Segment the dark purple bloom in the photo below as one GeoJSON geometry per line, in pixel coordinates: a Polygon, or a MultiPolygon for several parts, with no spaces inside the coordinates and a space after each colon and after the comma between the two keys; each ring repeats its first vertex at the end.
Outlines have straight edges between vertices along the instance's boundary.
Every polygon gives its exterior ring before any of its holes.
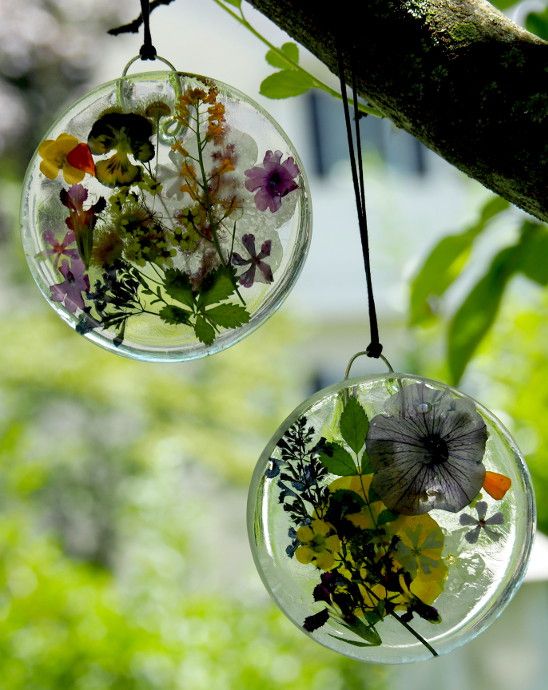
{"type": "Polygon", "coordinates": [[[374,470],[371,488],[392,511],[407,515],[418,515],[437,508],[457,513],[472,501],[481,489],[485,474],[483,460],[487,437],[486,425],[471,400],[453,397],[448,389],[441,391],[421,383],[404,386],[386,402],[386,414],[378,415],[371,419],[366,442],[366,448],[374,470]]]}
{"type": "Polygon", "coordinates": [[[465,539],[472,544],[477,542],[482,528],[492,540],[498,540],[501,535],[497,530],[491,529],[491,525],[502,525],[504,521],[503,514],[500,512],[494,513],[491,517],[486,519],[487,507],[487,503],[483,501],[479,501],[475,507],[478,515],[477,519],[467,513],[460,516],[460,524],[464,526],[474,526],[472,530],[468,531],[465,535],[465,539]]]}
{"type": "Polygon", "coordinates": [[[54,232],[51,230],[46,230],[43,234],[44,241],[51,246],[44,250],[44,254],[54,257],[54,263],[57,266],[63,256],[73,259],[77,259],[79,255],[76,248],[72,249],[70,247],[75,241],[75,233],[69,230],[61,241],[56,240],[54,232]]]}
{"type": "Polygon", "coordinates": [[[62,283],[50,286],[51,296],[52,300],[63,303],[70,313],[74,313],[79,309],[83,309],[85,305],[82,295],[82,291],[87,292],[90,286],[83,262],[79,258],[73,261],[71,267],[67,261],[63,262],[59,270],[65,279],[62,283]]]}
{"type": "Polygon", "coordinates": [[[249,259],[244,259],[239,253],[233,252],[232,257],[232,263],[236,266],[250,266],[247,270],[239,276],[239,281],[241,285],[248,288],[252,286],[255,281],[269,283],[273,283],[273,275],[271,267],[263,260],[271,255],[272,244],[271,240],[267,240],[262,243],[260,252],[257,254],[255,246],[255,236],[252,234],[246,234],[242,236],[242,243],[249,255],[249,259]],[[256,272],[258,268],[260,273],[256,278],[256,272]]]}
{"type": "Polygon", "coordinates": [[[300,186],[293,180],[300,172],[292,156],[288,157],[285,162],[281,164],[282,152],[268,150],[265,154],[262,166],[256,166],[244,172],[247,177],[245,188],[251,192],[258,190],[255,196],[255,203],[258,210],[263,211],[269,208],[271,212],[276,212],[280,207],[282,198],[300,186]]]}

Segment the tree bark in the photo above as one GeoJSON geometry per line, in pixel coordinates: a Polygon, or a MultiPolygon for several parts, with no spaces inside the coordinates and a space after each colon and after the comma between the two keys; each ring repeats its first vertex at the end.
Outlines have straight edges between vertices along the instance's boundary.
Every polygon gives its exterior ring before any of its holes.
{"type": "Polygon", "coordinates": [[[342,0],[337,4],[319,1],[287,0],[247,0],[337,73],[335,34],[341,36],[348,69],[353,51],[359,93],[399,126],[406,130],[459,169],[518,206],[541,219],[548,220],[548,126],[548,44],[514,24],[485,0],[342,0]]]}

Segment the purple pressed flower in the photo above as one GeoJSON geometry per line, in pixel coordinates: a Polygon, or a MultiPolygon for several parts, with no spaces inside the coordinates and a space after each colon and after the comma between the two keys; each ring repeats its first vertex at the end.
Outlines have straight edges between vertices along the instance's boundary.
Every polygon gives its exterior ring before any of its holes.
{"type": "Polygon", "coordinates": [[[386,412],[371,419],[365,446],[375,472],[371,487],[390,510],[407,515],[417,515],[436,509],[458,512],[472,501],[481,489],[485,475],[483,460],[487,438],[486,425],[472,401],[452,396],[449,390],[439,391],[421,383],[403,387],[387,401],[386,412]]]}
{"type": "Polygon", "coordinates": [[[255,196],[255,203],[258,210],[263,211],[269,208],[271,212],[276,212],[280,207],[282,198],[300,186],[293,180],[300,172],[292,156],[288,157],[285,162],[281,163],[282,152],[268,150],[265,154],[262,166],[256,166],[244,172],[247,178],[245,185],[246,189],[251,192],[258,190],[255,196]]]}
{"type": "Polygon", "coordinates": [[[252,234],[246,234],[242,236],[241,242],[249,254],[249,259],[244,259],[239,253],[233,252],[232,257],[232,263],[236,266],[250,266],[247,270],[239,276],[239,281],[241,285],[247,288],[251,287],[255,281],[267,283],[273,283],[273,278],[272,269],[263,259],[270,256],[272,247],[272,240],[267,240],[262,243],[260,252],[257,254],[255,246],[255,236],[252,234]],[[255,275],[258,268],[259,275],[255,275]]]}
{"type": "Polygon", "coordinates": [[[74,232],[68,231],[65,235],[62,241],[56,240],[54,232],[51,230],[46,230],[43,234],[44,241],[51,246],[44,250],[45,254],[54,257],[54,263],[57,266],[63,256],[73,259],[78,259],[78,252],[75,247],[74,249],[69,248],[75,241],[75,237],[74,232]]]}
{"type": "Polygon", "coordinates": [[[502,525],[504,521],[503,514],[500,512],[494,513],[491,517],[486,519],[487,507],[487,503],[483,501],[479,501],[475,507],[478,515],[477,519],[471,515],[463,513],[460,517],[460,524],[464,526],[474,526],[472,530],[468,531],[465,535],[465,539],[472,544],[477,542],[482,528],[492,540],[497,540],[502,536],[497,530],[491,529],[491,525],[502,525]]]}
{"type": "Polygon", "coordinates": [[[52,300],[63,303],[70,313],[74,313],[79,309],[83,309],[85,305],[82,295],[82,292],[88,291],[90,286],[83,262],[79,258],[73,261],[71,267],[67,261],[64,260],[59,270],[65,279],[62,283],[50,286],[51,296],[52,300]]]}

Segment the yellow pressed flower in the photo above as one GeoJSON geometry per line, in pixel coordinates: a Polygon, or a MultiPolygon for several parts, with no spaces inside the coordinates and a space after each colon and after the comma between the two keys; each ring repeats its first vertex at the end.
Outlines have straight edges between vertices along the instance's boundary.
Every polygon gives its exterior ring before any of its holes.
{"type": "Polygon", "coordinates": [[[310,526],[304,526],[298,529],[296,536],[301,545],[296,549],[295,554],[297,560],[303,564],[313,563],[319,568],[323,570],[330,570],[335,564],[335,556],[340,548],[341,544],[333,526],[329,523],[320,519],[312,520],[310,526]]]}
{"type": "Polygon", "coordinates": [[[77,138],[67,133],[61,133],[56,140],[45,140],[39,145],[38,152],[43,159],[40,164],[40,169],[43,174],[50,179],[55,179],[58,175],[59,171],[62,170],[64,179],[68,184],[73,185],[81,182],[85,175],[84,171],[80,170],[68,163],[67,158],[68,154],[78,146],[79,142],[77,138]]]}
{"type": "Polygon", "coordinates": [[[369,498],[369,491],[372,479],[371,475],[355,475],[337,478],[329,486],[330,493],[339,490],[349,490],[354,492],[360,496],[366,503],[359,512],[348,514],[344,517],[357,527],[361,529],[371,529],[375,527],[374,522],[382,511],[386,509],[385,505],[380,501],[374,501],[368,504],[369,498]]]}

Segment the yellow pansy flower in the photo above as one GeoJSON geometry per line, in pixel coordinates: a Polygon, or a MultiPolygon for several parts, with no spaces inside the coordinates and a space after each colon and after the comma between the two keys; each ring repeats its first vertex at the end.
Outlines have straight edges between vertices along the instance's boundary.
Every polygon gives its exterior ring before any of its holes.
{"type": "Polygon", "coordinates": [[[296,534],[297,538],[301,545],[295,550],[295,556],[298,561],[303,564],[313,563],[319,568],[323,570],[329,570],[335,565],[335,557],[340,548],[341,544],[333,526],[329,523],[320,519],[316,519],[311,522],[309,526],[303,526],[298,529],[296,534]]]}
{"type": "Polygon", "coordinates": [[[45,140],[39,145],[38,152],[43,159],[40,164],[40,170],[46,177],[53,180],[58,176],[60,170],[62,170],[64,179],[70,186],[81,182],[85,175],[84,171],[80,170],[73,166],[67,161],[67,157],[70,152],[78,146],[79,142],[77,138],[67,133],[61,133],[56,140],[45,140]]]}

